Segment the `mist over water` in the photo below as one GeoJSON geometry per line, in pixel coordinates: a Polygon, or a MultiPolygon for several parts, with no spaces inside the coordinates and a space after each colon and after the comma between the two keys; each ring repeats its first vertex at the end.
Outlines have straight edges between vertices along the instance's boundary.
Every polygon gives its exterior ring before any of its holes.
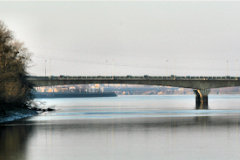
{"type": "Polygon", "coordinates": [[[189,96],[121,96],[110,98],[74,98],[52,99],[37,99],[34,101],[45,102],[47,107],[55,107],[56,112],[47,112],[31,118],[7,124],[0,124],[0,159],[29,160],[54,160],[52,159],[63,160],[68,159],[73,160],[77,159],[90,160],[120,160],[125,159],[130,160],[134,159],[141,160],[149,159],[153,160],[166,159],[210,159],[240,159],[240,131],[239,127],[240,117],[240,95],[209,95],[209,110],[195,110],[195,97],[192,95],[189,96]]]}

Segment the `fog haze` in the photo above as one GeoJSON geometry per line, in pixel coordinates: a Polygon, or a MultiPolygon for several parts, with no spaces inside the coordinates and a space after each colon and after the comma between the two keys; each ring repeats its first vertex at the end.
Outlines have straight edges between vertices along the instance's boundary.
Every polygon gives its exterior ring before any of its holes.
{"type": "Polygon", "coordinates": [[[33,53],[31,66],[28,71],[33,75],[44,75],[45,67],[48,75],[159,75],[169,75],[173,74],[182,75],[229,75],[240,76],[240,60],[239,56],[240,48],[239,42],[240,32],[240,2],[161,2],[157,1],[147,2],[112,2],[0,2],[0,19],[13,31],[16,38],[24,42],[27,48],[33,53]]]}

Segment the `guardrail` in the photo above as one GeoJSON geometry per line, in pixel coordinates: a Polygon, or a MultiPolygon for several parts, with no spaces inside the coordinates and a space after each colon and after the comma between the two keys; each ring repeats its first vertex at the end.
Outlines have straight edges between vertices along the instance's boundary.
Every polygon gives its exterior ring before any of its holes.
{"type": "Polygon", "coordinates": [[[123,80],[127,79],[127,80],[131,79],[136,80],[147,80],[145,79],[154,80],[240,80],[240,77],[229,77],[231,76],[216,77],[210,76],[212,77],[200,76],[47,76],[49,77],[41,76],[28,76],[28,79],[31,80],[71,80],[84,80],[89,79],[89,80],[93,79],[104,80],[123,80]]]}

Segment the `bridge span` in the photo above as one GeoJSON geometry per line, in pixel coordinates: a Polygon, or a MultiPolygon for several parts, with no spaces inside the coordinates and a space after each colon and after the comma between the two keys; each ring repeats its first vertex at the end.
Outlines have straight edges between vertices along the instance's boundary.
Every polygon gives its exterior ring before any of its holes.
{"type": "Polygon", "coordinates": [[[28,80],[36,86],[52,86],[59,85],[82,84],[131,84],[148,85],[171,86],[173,87],[192,88],[196,96],[196,109],[208,109],[208,95],[211,88],[216,88],[229,87],[240,86],[240,77],[232,77],[228,76],[222,77],[212,77],[194,76],[196,77],[190,76],[150,76],[144,75],[146,76],[51,76],[47,77],[41,76],[28,76],[28,80]]]}

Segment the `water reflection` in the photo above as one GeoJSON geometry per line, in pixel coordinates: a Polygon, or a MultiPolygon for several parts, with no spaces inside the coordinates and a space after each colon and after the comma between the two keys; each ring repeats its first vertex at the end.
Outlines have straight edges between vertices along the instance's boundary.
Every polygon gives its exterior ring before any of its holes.
{"type": "MultiPolygon", "coordinates": [[[[25,125],[18,126],[12,125],[14,126],[6,126],[2,125],[1,127],[0,125],[0,160],[25,160],[26,158],[26,149],[28,141],[32,134],[32,131],[33,127],[31,126],[23,126],[25,125]]],[[[7,124],[10,125],[12,124],[7,124]]]]}
{"type": "Polygon", "coordinates": [[[202,126],[211,128],[228,126],[229,127],[238,127],[240,123],[240,115],[227,115],[225,116],[207,116],[185,117],[171,117],[149,118],[135,118],[99,119],[93,119],[85,120],[87,119],[75,120],[71,120],[49,121],[45,121],[35,122],[31,121],[23,122],[20,121],[18,124],[18,128],[22,130],[22,132],[26,134],[26,136],[32,132],[34,125],[34,132],[45,131],[62,131],[64,132],[74,130],[81,130],[81,132],[89,132],[89,131],[93,132],[101,130],[106,130],[110,129],[126,131],[135,129],[157,129],[183,127],[181,128],[189,127],[187,128],[196,127],[202,127],[202,126]],[[23,125],[29,126],[27,127],[23,125]]]}
{"type": "Polygon", "coordinates": [[[195,117],[141,118],[134,118],[90,120],[74,120],[44,121],[36,122],[30,121],[21,121],[1,126],[0,139],[0,160],[34,160],[43,159],[50,160],[54,159],[59,160],[80,158],[93,160],[96,159],[100,160],[109,159],[131,159],[123,154],[132,154],[131,158],[140,160],[153,155],[152,159],[159,159],[153,157],[160,157],[164,159],[171,159],[167,153],[165,156],[164,152],[172,150],[180,151],[171,156],[173,160],[178,157],[185,158],[185,156],[181,156],[180,153],[189,152],[190,146],[194,148],[195,157],[191,158],[198,158],[202,156],[200,153],[212,149],[213,146],[205,149],[200,148],[200,152],[195,152],[203,142],[210,145],[210,139],[216,140],[216,145],[225,144],[233,144],[233,146],[240,146],[237,141],[232,141],[240,135],[232,136],[235,130],[239,129],[240,116],[237,115],[233,116],[201,116],[195,117]],[[179,150],[182,146],[186,146],[185,150],[179,150]],[[212,137],[213,133],[219,136],[212,137]],[[191,145],[192,141],[197,147],[191,145]],[[162,148],[162,150],[157,150],[157,148],[162,148]],[[120,157],[115,157],[116,153],[120,157]],[[200,134],[203,137],[199,138],[200,134]]]}
{"type": "Polygon", "coordinates": [[[202,103],[196,103],[196,108],[197,110],[204,109],[208,109],[208,107],[209,109],[208,104],[202,103]]]}
{"type": "MultiPolygon", "coordinates": [[[[194,110],[194,104],[191,97],[170,97],[166,98],[138,96],[133,99],[126,97],[118,97],[117,100],[111,101],[107,99],[90,99],[86,100],[78,99],[51,100],[52,103],[58,104],[56,112],[45,113],[32,118],[4,125],[0,125],[0,160],[63,160],[67,159],[72,160],[78,159],[89,160],[104,160],[108,159],[121,160],[130,160],[134,159],[141,160],[149,159],[153,160],[166,159],[187,159],[185,160],[200,159],[208,160],[217,159],[240,159],[240,153],[238,150],[240,147],[240,109],[239,111],[240,97],[224,103],[216,104],[214,100],[209,110],[194,110]]],[[[221,101],[218,98],[216,102],[221,101]]]]}

